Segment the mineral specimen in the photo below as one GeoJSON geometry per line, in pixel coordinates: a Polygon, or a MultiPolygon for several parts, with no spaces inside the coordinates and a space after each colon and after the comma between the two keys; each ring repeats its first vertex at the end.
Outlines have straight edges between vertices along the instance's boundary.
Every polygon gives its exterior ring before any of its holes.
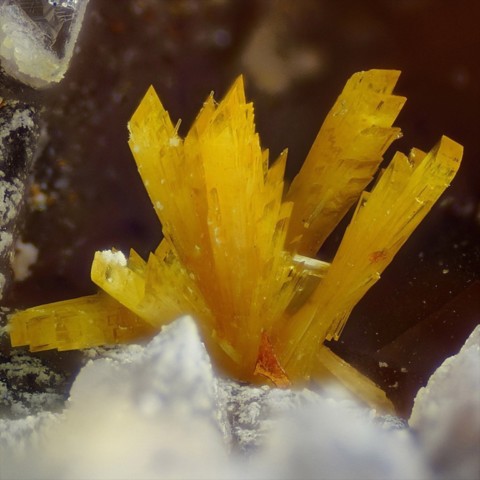
{"type": "Polygon", "coordinates": [[[217,365],[235,378],[255,382],[272,382],[279,386],[315,378],[337,378],[369,402],[386,408],[389,402],[377,387],[322,344],[327,339],[338,339],[351,310],[371,287],[455,175],[462,155],[462,146],[445,137],[427,154],[414,148],[408,157],[398,152],[388,167],[382,172],[370,193],[362,192],[375,174],[386,148],[401,132],[392,125],[405,100],[391,94],[400,73],[394,71],[374,70],[353,75],[322,126],[303,167],[284,198],[284,174],[286,151],[269,167],[267,150],[262,150],[255,128],[252,104],[246,102],[242,78],[238,79],[218,106],[210,95],[184,140],[151,87],[129,123],[131,148],[146,189],[163,227],[164,238],[146,262],[132,250],[128,259],[119,251],[96,252],[92,267],[92,279],[103,291],[97,295],[36,307],[14,315],[10,324],[12,345],[30,345],[31,350],[80,348],[105,343],[128,341],[151,333],[182,314],[190,314],[198,321],[204,340],[217,365]],[[311,258],[358,197],[361,197],[332,265],[311,258]]]}

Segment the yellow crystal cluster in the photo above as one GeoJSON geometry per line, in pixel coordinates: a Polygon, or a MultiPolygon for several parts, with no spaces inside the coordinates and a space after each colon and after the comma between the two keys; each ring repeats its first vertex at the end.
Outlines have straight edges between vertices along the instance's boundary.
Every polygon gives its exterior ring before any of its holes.
{"type": "Polygon", "coordinates": [[[351,311],[380,275],[456,174],[462,155],[462,147],[445,136],[428,154],[414,148],[408,157],[398,152],[368,194],[365,190],[379,167],[386,149],[401,134],[398,128],[392,126],[406,99],[392,94],[400,72],[375,70],[353,74],[324,122],[304,164],[287,192],[283,192],[286,151],[269,167],[268,152],[262,148],[255,130],[253,105],[246,102],[241,76],[218,105],[210,94],[186,137],[182,139],[152,87],[148,91],[129,123],[131,151],[162,227],[164,239],[146,261],[132,250],[127,258],[115,250],[96,252],[92,267],[92,279],[102,290],[96,295],[35,307],[13,315],[9,326],[13,346],[28,345],[32,351],[56,348],[62,350],[130,341],[150,335],[180,315],[190,314],[197,320],[208,348],[218,366],[236,378],[249,381],[269,381],[279,386],[323,376],[338,378],[370,402],[385,403],[382,392],[324,345],[325,339],[338,339],[351,311]],[[359,198],[355,212],[331,265],[314,258],[325,239],[359,198]]]}

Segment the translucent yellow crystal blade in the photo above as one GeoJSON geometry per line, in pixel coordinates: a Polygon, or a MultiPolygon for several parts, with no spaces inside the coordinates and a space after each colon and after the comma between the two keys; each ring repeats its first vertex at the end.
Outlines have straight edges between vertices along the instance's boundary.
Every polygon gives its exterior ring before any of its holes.
{"type": "Polygon", "coordinates": [[[122,343],[135,340],[149,336],[153,333],[152,327],[144,322],[133,313],[105,294],[98,294],[31,308],[12,315],[9,325],[12,346],[29,346],[31,351],[36,351],[52,349],[64,350],[79,349],[98,345],[122,343]]]}
{"type": "Polygon", "coordinates": [[[391,94],[400,72],[388,70],[372,70],[354,74],[348,82],[323,124],[302,168],[293,181],[286,198],[295,204],[288,233],[287,248],[306,256],[315,256],[323,242],[354,203],[371,180],[379,165],[386,149],[400,134],[400,130],[392,126],[406,99],[391,94]]]}
{"type": "Polygon", "coordinates": [[[211,315],[204,303],[203,299],[196,286],[164,240],[155,253],[151,255],[146,263],[132,250],[128,262],[120,252],[108,251],[96,252],[92,266],[91,275],[92,281],[120,303],[157,329],[181,315],[190,314],[194,316],[204,324],[212,327],[211,315]]]}
{"type": "Polygon", "coordinates": [[[454,177],[459,167],[463,153],[463,147],[447,137],[442,137],[439,143],[421,160],[415,162],[401,155],[396,155],[365,202],[361,201],[354,217],[347,230],[327,276],[322,297],[326,298],[328,288],[337,289],[333,286],[341,283],[345,303],[350,303],[343,314],[340,310],[327,333],[327,338],[338,338],[350,311],[394,258],[397,252],[424,218],[454,177]]]}
{"type": "MultiPolygon", "coordinates": [[[[253,374],[263,328],[268,329],[287,306],[294,292],[294,286],[284,288],[293,267],[290,255],[284,251],[284,242],[292,207],[291,203],[282,203],[283,179],[286,157],[285,151],[269,171],[268,166],[268,153],[262,151],[255,128],[252,104],[246,102],[241,76],[218,105],[209,97],[184,141],[177,136],[172,123],[153,91],[149,91],[130,123],[130,145],[145,184],[162,224],[166,243],[199,290],[215,321],[214,332],[218,342],[230,357],[243,363],[242,369],[247,376],[253,374]]],[[[181,285],[184,280],[172,279],[175,286],[181,285]]]]}
{"type": "Polygon", "coordinates": [[[319,345],[325,339],[338,338],[352,309],[378,279],[383,271],[453,178],[460,164],[463,151],[462,146],[444,136],[427,156],[414,149],[415,158],[408,158],[401,154],[396,155],[370,194],[365,194],[360,202],[327,274],[304,306],[290,320],[283,334],[285,348],[282,357],[288,373],[307,374],[319,345]]]}
{"type": "Polygon", "coordinates": [[[313,377],[325,381],[324,374],[325,369],[358,398],[363,401],[372,408],[383,412],[394,413],[395,409],[392,403],[387,397],[384,391],[380,389],[377,385],[325,346],[321,346],[318,351],[313,368],[313,377]],[[322,369],[319,376],[315,375],[318,368],[322,369]]]}

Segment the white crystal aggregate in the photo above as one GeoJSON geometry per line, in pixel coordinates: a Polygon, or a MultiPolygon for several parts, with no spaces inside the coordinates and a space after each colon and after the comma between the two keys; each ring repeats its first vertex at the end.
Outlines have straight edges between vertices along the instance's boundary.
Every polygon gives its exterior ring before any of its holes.
{"type": "MultiPolygon", "coordinates": [[[[192,317],[184,317],[164,328],[149,344],[122,346],[112,350],[92,349],[86,353],[91,358],[74,381],[68,401],[62,413],[42,412],[15,420],[0,419],[0,479],[26,478],[73,479],[83,478],[110,479],[188,478],[257,479],[426,479],[445,478],[441,472],[432,470],[432,450],[442,444],[451,445],[462,432],[453,430],[447,409],[437,419],[435,446],[430,444],[428,429],[418,440],[399,420],[383,420],[375,412],[359,404],[340,387],[327,386],[320,391],[279,389],[243,385],[216,375],[192,317]]],[[[418,402],[427,402],[424,394],[418,398],[411,421],[420,433],[428,417],[422,416],[418,402]]],[[[451,396],[448,375],[437,377],[437,387],[427,387],[428,395],[436,395],[435,389],[451,396]]],[[[470,360],[461,360],[463,367],[471,370],[464,377],[471,380],[479,364],[469,356],[470,360]]],[[[478,402],[478,383],[463,393],[471,399],[464,399],[463,404],[478,402]]],[[[461,473],[462,465],[456,464],[449,473],[461,473]]],[[[456,359],[465,355],[466,346],[456,359]]],[[[468,349],[479,348],[470,342],[468,349]]],[[[464,479],[476,478],[463,474],[464,479]]],[[[473,420],[478,420],[470,409],[473,420]]]]}
{"type": "Polygon", "coordinates": [[[104,250],[100,252],[100,256],[102,257],[103,261],[112,265],[126,266],[127,264],[127,260],[125,256],[121,251],[108,250],[104,250]]]}
{"type": "Polygon", "coordinates": [[[409,424],[417,433],[420,442],[430,462],[440,478],[461,480],[480,479],[480,324],[470,336],[458,354],[445,360],[430,378],[426,387],[420,389],[416,397],[409,424]]]}
{"type": "Polygon", "coordinates": [[[15,281],[24,281],[31,275],[31,268],[37,261],[39,252],[36,246],[29,242],[24,242],[19,238],[15,243],[14,255],[13,256],[11,262],[15,281]]]}

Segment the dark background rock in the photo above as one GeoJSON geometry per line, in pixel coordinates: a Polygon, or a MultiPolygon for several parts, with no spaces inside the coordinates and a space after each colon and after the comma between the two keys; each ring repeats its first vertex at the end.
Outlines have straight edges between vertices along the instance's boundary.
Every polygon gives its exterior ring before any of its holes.
{"type": "Polygon", "coordinates": [[[11,258],[21,226],[21,216],[24,196],[35,159],[41,151],[41,122],[39,112],[34,107],[15,100],[5,100],[0,97],[0,299],[12,276],[11,258]]]}

